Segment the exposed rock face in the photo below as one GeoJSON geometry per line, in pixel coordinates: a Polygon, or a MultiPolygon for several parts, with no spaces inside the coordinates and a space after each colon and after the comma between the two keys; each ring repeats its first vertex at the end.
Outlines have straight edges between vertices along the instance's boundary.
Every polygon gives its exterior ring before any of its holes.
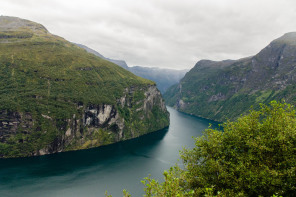
{"type": "Polygon", "coordinates": [[[296,33],[288,33],[283,36],[275,40],[257,54],[258,55],[237,60],[228,60],[217,62],[218,61],[202,60],[197,62],[194,68],[188,72],[178,85],[172,87],[164,96],[169,105],[174,106],[181,111],[193,114],[202,117],[219,121],[224,121],[228,119],[234,119],[242,114],[247,113],[251,106],[258,107],[260,103],[268,103],[274,99],[279,100],[284,99],[288,102],[295,104],[296,64],[296,33]]]}
{"type": "Polygon", "coordinates": [[[158,102],[160,110],[165,111],[166,109],[164,101],[162,99],[158,99],[162,97],[161,96],[160,92],[157,90],[156,86],[150,86],[146,92],[145,90],[144,96],[145,94],[144,106],[143,108],[145,112],[152,110],[156,102],[157,104],[158,102]]]}
{"type": "MultiPolygon", "coordinates": [[[[155,86],[149,86],[140,88],[143,94],[143,100],[136,100],[133,95],[139,89],[135,87],[127,88],[124,95],[118,99],[118,103],[115,105],[104,104],[98,105],[90,105],[86,106],[82,105],[75,106],[82,111],[82,114],[73,114],[73,117],[62,121],[60,131],[64,134],[54,139],[52,143],[31,153],[33,155],[41,155],[70,150],[74,150],[95,147],[112,143],[127,139],[133,138],[152,131],[168,126],[168,113],[160,93],[155,86]],[[150,127],[138,131],[133,129],[125,120],[119,109],[127,108],[129,110],[135,109],[135,105],[137,114],[141,114],[141,116],[137,118],[131,114],[126,118],[135,118],[134,122],[138,124],[144,124],[146,120],[156,115],[151,113],[153,109],[165,114],[161,124],[157,124],[156,128],[150,127]]],[[[25,135],[41,129],[34,126],[34,121],[30,113],[25,113],[2,111],[0,113],[0,142],[7,143],[10,138],[18,133],[21,128],[23,135],[25,135]]],[[[41,114],[41,117],[52,124],[56,122],[48,115],[41,114]]],[[[24,140],[20,140],[21,144],[24,140]]]]}
{"type": "Polygon", "coordinates": [[[0,142],[6,142],[12,134],[13,135],[14,135],[19,132],[20,129],[21,131],[21,133],[24,134],[29,134],[33,125],[33,123],[32,116],[28,113],[10,112],[6,110],[2,110],[1,112],[0,110],[0,142]]]}
{"type": "Polygon", "coordinates": [[[117,114],[117,113],[113,106],[112,105],[108,105],[102,104],[104,105],[95,106],[89,106],[85,111],[85,113],[83,117],[83,126],[91,126],[98,127],[109,123],[109,124],[114,122],[119,117],[115,118],[117,114]]]}

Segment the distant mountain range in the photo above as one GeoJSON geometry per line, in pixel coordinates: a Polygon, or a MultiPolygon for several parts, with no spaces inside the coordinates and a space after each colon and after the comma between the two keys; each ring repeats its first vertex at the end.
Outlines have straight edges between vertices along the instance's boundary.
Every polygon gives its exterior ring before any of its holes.
{"type": "Polygon", "coordinates": [[[260,103],[268,103],[272,100],[278,100],[285,99],[288,103],[296,104],[296,32],[288,33],[273,41],[266,47],[254,56],[236,60],[215,61],[207,60],[201,60],[192,68],[178,84],[171,87],[164,95],[166,102],[170,105],[181,111],[205,118],[220,121],[224,121],[228,119],[234,120],[241,115],[247,113],[251,106],[258,108],[260,103]]]}
{"type": "Polygon", "coordinates": [[[137,66],[133,67],[130,67],[127,69],[136,75],[153,81],[156,82],[157,86],[161,93],[165,93],[167,89],[173,85],[178,83],[184,76],[189,70],[180,70],[168,69],[153,67],[146,67],[137,66]]]}
{"type": "Polygon", "coordinates": [[[180,70],[168,69],[153,67],[140,67],[142,66],[129,67],[124,60],[116,60],[108,58],[105,57],[98,52],[84,45],[74,43],[78,46],[84,49],[88,52],[93,54],[104,59],[114,63],[131,72],[138,76],[151,80],[157,83],[157,87],[163,95],[167,89],[171,86],[178,83],[183,76],[190,70],[188,69],[180,70]]]}

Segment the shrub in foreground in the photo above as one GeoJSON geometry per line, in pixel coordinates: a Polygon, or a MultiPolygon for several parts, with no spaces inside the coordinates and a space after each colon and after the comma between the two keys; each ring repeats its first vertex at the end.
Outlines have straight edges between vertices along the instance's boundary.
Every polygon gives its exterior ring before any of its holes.
{"type": "Polygon", "coordinates": [[[205,132],[203,136],[195,138],[195,148],[191,149],[184,149],[181,153],[181,157],[185,166],[181,168],[176,166],[164,173],[164,182],[160,183],[149,177],[145,178],[143,182],[145,186],[145,197],[158,196],[220,196],[296,196],[296,127],[295,108],[289,104],[272,101],[269,106],[262,105],[259,111],[251,110],[249,115],[243,116],[233,123],[229,121],[223,124],[223,131],[209,128],[205,132]]]}

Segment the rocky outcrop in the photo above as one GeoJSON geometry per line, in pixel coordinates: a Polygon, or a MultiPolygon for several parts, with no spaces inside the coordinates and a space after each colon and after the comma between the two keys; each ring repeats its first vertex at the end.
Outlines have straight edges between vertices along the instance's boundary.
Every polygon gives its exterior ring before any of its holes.
{"type": "Polygon", "coordinates": [[[156,102],[157,103],[158,103],[160,110],[165,111],[166,109],[165,104],[163,100],[164,99],[160,99],[161,97],[160,91],[155,87],[157,86],[150,86],[147,91],[144,92],[145,98],[144,102],[143,109],[145,112],[146,113],[151,110],[152,110],[156,102]]]}
{"type": "Polygon", "coordinates": [[[14,135],[18,133],[27,134],[31,132],[31,129],[33,125],[33,122],[31,114],[27,113],[11,112],[6,110],[2,110],[1,112],[0,110],[0,142],[7,142],[11,135],[14,135]]]}

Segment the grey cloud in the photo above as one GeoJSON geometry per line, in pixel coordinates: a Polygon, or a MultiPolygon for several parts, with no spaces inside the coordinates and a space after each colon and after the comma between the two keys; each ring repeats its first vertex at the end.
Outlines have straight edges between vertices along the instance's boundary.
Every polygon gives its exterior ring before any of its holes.
{"type": "Polygon", "coordinates": [[[84,44],[96,50],[107,57],[126,60],[129,65],[155,66],[171,68],[191,68],[199,59],[211,59],[215,60],[230,59],[235,59],[256,54],[261,49],[274,39],[289,31],[295,31],[296,5],[295,0],[247,0],[165,0],[85,0],[0,0],[1,5],[0,14],[16,16],[42,23],[53,33],[61,36],[70,41],[84,44]]]}

